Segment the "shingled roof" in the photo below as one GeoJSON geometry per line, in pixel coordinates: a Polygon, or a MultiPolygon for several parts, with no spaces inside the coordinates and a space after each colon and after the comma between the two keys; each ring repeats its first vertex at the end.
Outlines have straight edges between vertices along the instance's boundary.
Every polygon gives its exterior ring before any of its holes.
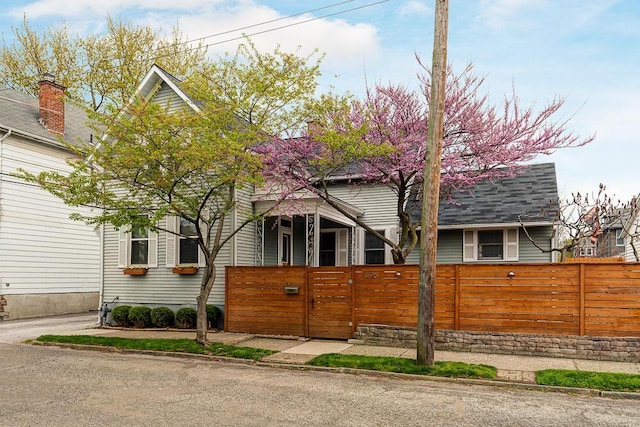
{"type": "MultiPolygon", "coordinates": [[[[553,222],[555,210],[550,209],[552,201],[556,201],[558,197],[555,167],[554,163],[544,163],[523,166],[515,176],[496,179],[492,181],[483,181],[470,190],[459,192],[452,196],[452,201],[443,200],[440,205],[438,219],[439,227],[453,227],[457,225],[476,225],[515,224],[519,222],[519,215],[526,214],[531,216],[527,222],[536,223],[553,222]],[[543,208],[547,210],[544,217],[537,216],[543,208]]],[[[421,208],[418,200],[414,198],[408,203],[413,204],[412,215],[415,221],[420,221],[421,208]]]]}
{"type": "MultiPolygon", "coordinates": [[[[0,92],[0,128],[17,133],[55,145],[62,145],[57,136],[48,131],[39,121],[39,104],[38,99],[7,87],[1,87],[0,92]]],[[[66,103],[65,108],[64,140],[71,144],[82,144],[90,142],[92,130],[86,125],[87,117],[83,110],[73,105],[66,103]]]]}

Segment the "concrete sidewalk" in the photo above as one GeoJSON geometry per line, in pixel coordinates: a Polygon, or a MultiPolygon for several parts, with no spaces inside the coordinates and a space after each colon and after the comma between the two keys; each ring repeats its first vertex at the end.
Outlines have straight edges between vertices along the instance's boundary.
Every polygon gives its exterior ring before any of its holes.
{"type": "MultiPolygon", "coordinates": [[[[317,355],[329,353],[416,358],[416,349],[363,345],[350,343],[346,341],[297,338],[293,337],[267,337],[248,334],[221,332],[209,332],[208,339],[214,342],[273,350],[278,352],[261,360],[265,361],[286,364],[303,364],[317,355]]],[[[603,372],[611,372],[640,374],[640,363],[635,363],[600,361],[577,359],[508,355],[445,351],[435,351],[435,361],[456,361],[474,364],[484,364],[496,367],[498,371],[498,379],[530,384],[535,383],[535,371],[546,369],[564,369],[603,372]]],[[[102,329],[94,328],[82,331],[82,333],[106,336],[137,338],[195,338],[195,332],[121,329],[106,328],[102,329]]]]}

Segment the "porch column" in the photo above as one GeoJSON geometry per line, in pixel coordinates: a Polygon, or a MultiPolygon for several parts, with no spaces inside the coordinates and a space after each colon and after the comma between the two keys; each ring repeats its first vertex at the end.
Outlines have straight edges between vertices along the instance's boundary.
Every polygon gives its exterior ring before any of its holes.
{"type": "Polygon", "coordinates": [[[255,247],[255,253],[254,257],[256,266],[264,266],[264,219],[263,219],[256,222],[256,226],[255,247]]]}
{"type": "Polygon", "coordinates": [[[316,214],[305,214],[306,224],[306,266],[316,266],[316,258],[315,254],[316,244],[316,214]]]}

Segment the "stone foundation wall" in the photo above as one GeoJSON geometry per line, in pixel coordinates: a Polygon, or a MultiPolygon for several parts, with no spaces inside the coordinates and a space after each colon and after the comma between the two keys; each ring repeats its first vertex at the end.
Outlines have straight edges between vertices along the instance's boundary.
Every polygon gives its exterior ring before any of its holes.
{"type": "Polygon", "coordinates": [[[38,294],[6,295],[0,297],[0,320],[13,320],[17,319],[86,312],[98,310],[99,292],[85,292],[83,293],[38,294]]]}
{"type": "MultiPolygon", "coordinates": [[[[479,332],[444,330],[436,330],[436,349],[445,350],[552,357],[561,357],[597,360],[604,360],[640,363],[640,337],[605,337],[571,336],[524,334],[488,332],[479,332]]],[[[394,327],[383,325],[362,324],[357,327],[355,338],[369,345],[380,345],[412,348],[416,347],[416,332],[415,328],[394,327]]]]}

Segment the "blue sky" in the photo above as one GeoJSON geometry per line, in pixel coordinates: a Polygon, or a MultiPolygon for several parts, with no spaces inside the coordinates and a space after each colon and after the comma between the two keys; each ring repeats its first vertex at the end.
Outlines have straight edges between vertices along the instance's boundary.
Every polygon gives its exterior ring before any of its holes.
{"type": "MultiPolygon", "coordinates": [[[[539,157],[535,162],[552,161],[556,163],[560,195],[566,197],[573,192],[595,192],[600,182],[606,184],[609,193],[626,200],[640,192],[640,139],[634,125],[640,121],[640,0],[450,0],[449,42],[448,47],[449,62],[459,71],[471,61],[477,73],[487,76],[485,89],[497,103],[514,86],[523,103],[541,106],[558,95],[567,99],[560,118],[571,118],[570,129],[581,135],[596,134],[596,140],[588,146],[563,150],[552,155],[539,157]]],[[[43,28],[65,22],[74,33],[102,32],[107,13],[167,32],[177,23],[187,38],[191,39],[274,20],[278,21],[244,30],[248,34],[265,31],[252,37],[258,48],[271,50],[278,43],[286,50],[307,53],[317,48],[324,53],[322,88],[363,94],[366,82],[393,82],[414,86],[420,69],[415,59],[417,53],[429,64],[432,50],[434,0],[391,0],[377,4],[377,0],[306,0],[236,0],[64,0],[4,1],[0,6],[3,36],[10,41],[12,26],[19,26],[25,13],[32,28],[43,28]],[[281,29],[274,28],[294,23],[301,23],[281,29]]],[[[234,42],[224,42],[241,35],[240,31],[206,39],[207,43],[219,43],[209,48],[214,53],[235,50],[234,42]]]]}

